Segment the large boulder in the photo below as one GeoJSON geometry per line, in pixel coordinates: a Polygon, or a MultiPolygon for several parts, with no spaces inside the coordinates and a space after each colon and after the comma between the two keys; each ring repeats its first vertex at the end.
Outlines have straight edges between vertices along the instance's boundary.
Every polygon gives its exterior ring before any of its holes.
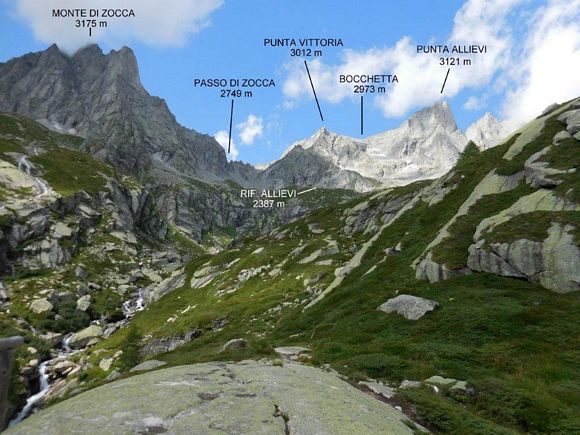
{"type": "Polygon", "coordinates": [[[330,372],[294,363],[287,363],[282,367],[251,361],[238,363],[209,363],[181,366],[153,371],[114,382],[82,393],[39,412],[8,430],[7,434],[47,435],[69,433],[83,434],[154,433],[193,433],[262,434],[412,434],[413,430],[405,424],[407,418],[400,412],[357,389],[330,372]]]}
{"type": "Polygon", "coordinates": [[[402,294],[390,299],[378,307],[378,310],[388,313],[397,313],[410,320],[417,320],[424,316],[427,312],[432,311],[438,306],[437,302],[422,298],[410,295],[402,294]]]}
{"type": "Polygon", "coordinates": [[[76,303],[77,309],[84,312],[87,311],[91,304],[91,296],[87,294],[79,298],[76,303]]]}
{"type": "Polygon", "coordinates": [[[572,135],[574,135],[580,132],[580,109],[572,110],[565,112],[558,117],[558,120],[566,124],[567,131],[572,135]]]}
{"type": "Polygon", "coordinates": [[[101,338],[103,331],[101,327],[97,325],[90,325],[90,326],[72,335],[68,343],[69,347],[76,349],[84,347],[88,344],[91,340],[101,338]]]}
{"type": "Polygon", "coordinates": [[[485,244],[485,240],[481,240],[469,247],[468,266],[473,270],[493,273],[498,275],[523,278],[539,283],[546,288],[559,293],[566,293],[580,290],[580,250],[575,241],[573,225],[562,225],[553,222],[548,231],[548,237],[543,241],[536,241],[525,239],[518,239],[509,242],[485,244]]]}
{"type": "Polygon", "coordinates": [[[234,351],[246,349],[248,347],[248,343],[246,339],[236,338],[238,339],[234,339],[230,340],[223,345],[220,351],[220,353],[231,351],[234,351]]]}
{"type": "Polygon", "coordinates": [[[47,299],[35,299],[30,305],[30,307],[31,311],[37,314],[43,313],[52,310],[53,306],[52,302],[51,304],[47,299]]]}
{"type": "Polygon", "coordinates": [[[186,273],[182,270],[173,272],[171,276],[162,281],[153,289],[149,295],[149,303],[154,302],[158,300],[163,296],[184,285],[186,277],[186,273]]]}

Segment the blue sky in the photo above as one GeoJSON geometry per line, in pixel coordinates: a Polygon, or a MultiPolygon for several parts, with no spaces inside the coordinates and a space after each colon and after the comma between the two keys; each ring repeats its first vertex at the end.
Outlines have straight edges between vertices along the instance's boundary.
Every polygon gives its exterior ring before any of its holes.
{"type": "Polygon", "coordinates": [[[218,91],[194,88],[193,78],[275,78],[277,88],[254,90],[253,98],[236,100],[234,115],[234,139],[240,160],[258,163],[273,161],[290,144],[311,135],[323,125],[333,131],[360,138],[359,99],[336,84],[336,71],[365,70],[370,73],[395,72],[402,83],[392,92],[377,99],[369,95],[365,97],[365,136],[395,127],[415,111],[436,101],[447,69],[436,64],[437,56],[418,56],[413,52],[416,43],[486,43],[492,52],[473,59],[473,66],[451,70],[445,96],[455,114],[459,127],[464,129],[487,111],[514,124],[521,123],[550,103],[580,94],[579,80],[561,71],[580,68],[580,0],[479,0],[434,2],[430,0],[358,1],[204,0],[189,2],[166,0],[161,10],[158,2],[129,0],[114,2],[134,7],[138,20],[117,21],[106,30],[99,29],[91,40],[68,22],[49,18],[50,8],[55,5],[100,3],[95,0],[0,0],[0,62],[31,51],[44,50],[53,40],[70,51],[90,41],[99,42],[105,52],[126,45],[134,50],[138,59],[142,82],[150,93],[164,98],[180,123],[203,133],[214,134],[228,130],[230,100],[219,97],[218,91]],[[264,48],[263,39],[269,37],[320,37],[341,38],[348,52],[335,48],[325,49],[321,59],[308,59],[321,102],[325,123],[320,121],[301,60],[289,57],[289,48],[264,48]],[[139,23],[145,16],[150,21],[139,23]]]}

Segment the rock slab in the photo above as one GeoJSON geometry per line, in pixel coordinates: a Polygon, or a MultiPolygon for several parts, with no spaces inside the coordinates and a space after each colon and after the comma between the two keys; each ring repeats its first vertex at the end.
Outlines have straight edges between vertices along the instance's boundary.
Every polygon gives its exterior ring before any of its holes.
{"type": "Polygon", "coordinates": [[[244,361],[239,363],[207,363],[167,368],[139,375],[96,388],[42,410],[6,432],[10,434],[45,435],[69,433],[84,434],[167,433],[194,433],[261,434],[413,434],[412,430],[403,423],[407,419],[402,413],[356,389],[333,374],[316,368],[290,363],[280,367],[253,361],[244,361]]]}

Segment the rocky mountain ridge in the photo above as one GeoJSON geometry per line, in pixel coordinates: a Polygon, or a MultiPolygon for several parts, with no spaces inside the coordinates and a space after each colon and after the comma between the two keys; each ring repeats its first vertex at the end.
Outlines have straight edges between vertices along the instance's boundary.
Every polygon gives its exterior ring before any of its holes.
{"type": "MultiPolygon", "coordinates": [[[[175,223],[186,228],[179,221],[195,224],[187,215],[202,213],[189,203],[166,193],[168,186],[188,186],[189,196],[206,197],[208,202],[219,202],[219,198],[191,187],[191,179],[207,183],[217,183],[222,190],[228,180],[247,187],[277,188],[298,185],[306,187],[337,188],[366,191],[385,185],[399,185],[423,179],[436,178],[448,171],[467,142],[466,137],[457,127],[449,106],[444,101],[418,112],[399,127],[361,140],[338,135],[322,129],[310,138],[292,145],[280,159],[262,171],[242,162],[227,162],[224,151],[214,139],[179,125],[164,100],[149,95],[140,82],[137,61],[132,50],[126,47],[106,54],[96,45],[87,46],[71,57],[62,54],[55,44],[43,52],[31,53],[0,65],[0,110],[19,113],[32,118],[57,131],[79,135],[85,138],[82,149],[144,182],[150,190],[162,192],[164,204],[178,203],[182,206],[175,208],[175,223]]],[[[468,137],[484,148],[496,143],[507,131],[491,114],[487,114],[468,129],[468,137]]],[[[236,211],[224,209],[220,215],[226,226],[241,220],[236,211]]],[[[202,219],[200,230],[209,228],[211,223],[202,219]]]]}
{"type": "MultiPolygon", "coordinates": [[[[268,169],[275,167],[276,173],[289,172],[294,166],[295,154],[316,156],[323,161],[336,167],[335,176],[332,182],[341,187],[352,188],[359,191],[370,191],[378,185],[389,186],[398,186],[421,180],[437,178],[449,171],[470,139],[483,150],[500,143],[508,134],[507,128],[488,113],[468,128],[465,134],[457,127],[449,105],[445,102],[441,102],[416,113],[398,127],[363,139],[358,139],[334,133],[322,128],[308,139],[294,143],[283,154],[281,159],[270,165],[268,169]],[[353,182],[352,173],[358,174],[362,177],[353,182]]],[[[313,164],[304,166],[311,167],[321,167],[321,163],[317,164],[312,156],[313,164]]]]}
{"type": "MultiPolygon", "coordinates": [[[[166,366],[218,361],[247,360],[229,367],[222,394],[237,384],[239,370],[259,363],[267,373],[299,363],[341,373],[360,389],[392,405],[433,431],[455,433],[575,432],[578,367],[575,346],[580,286],[578,147],[580,140],[580,98],[558,106],[529,123],[500,145],[483,151],[468,143],[453,168],[439,179],[370,192],[344,203],[332,203],[269,232],[239,240],[219,253],[194,257],[163,280],[148,287],[147,307],[131,316],[130,326],[119,325],[110,336],[97,327],[74,334],[80,350],[66,375],[51,367],[51,376],[64,384],[52,389],[54,396],[114,380],[129,369],[123,356],[130,349],[140,349],[130,374],[166,366]]],[[[98,393],[122,386],[148,389],[147,378],[168,376],[172,369],[162,369],[149,377],[138,376],[70,399],[69,404],[83,403],[90,410],[98,393]]],[[[66,401],[34,416],[14,431],[45,427],[70,414],[66,401]]],[[[147,412],[166,430],[180,420],[152,405],[147,412]]],[[[202,388],[212,384],[210,375],[194,379],[200,400],[221,400],[202,388]]],[[[132,412],[127,417],[137,427],[151,427],[140,413],[132,412]]],[[[102,419],[110,409],[100,401],[100,409],[89,418],[102,419]]],[[[181,369],[194,372],[205,366],[195,364],[181,369]]],[[[29,289],[41,278],[31,277],[26,282],[29,289]]],[[[218,372],[226,369],[225,363],[212,363],[218,372]]],[[[273,412],[282,416],[284,401],[273,412]]],[[[288,414],[289,426],[298,410],[288,414]]]]}
{"type": "MultiPolygon", "coordinates": [[[[298,202],[271,218],[251,211],[235,192],[240,186],[221,178],[218,170],[207,169],[213,181],[201,180],[172,164],[170,154],[154,152],[142,175],[131,176],[93,157],[88,139],[54,132],[21,115],[0,112],[0,334],[25,336],[26,344],[18,350],[11,415],[46,382],[43,410],[12,430],[53,426],[53,421],[74,419],[68,410],[75,402],[92,411],[95,395],[104,422],[112,408],[93,390],[52,407],[52,402],[113,381],[104,391],[126,386],[143,387],[142,378],[120,379],[163,366],[246,359],[263,361],[227,366],[218,362],[208,369],[225,373],[225,396],[243,404],[257,399],[276,428],[295,427],[301,411],[256,395],[256,391],[240,391],[236,375],[247,364],[282,380],[286,371],[302,370],[321,380],[317,370],[336,371],[374,398],[379,398],[428,428],[440,433],[573,433],[577,427],[578,371],[575,328],[580,311],[579,186],[580,98],[551,108],[498,145],[484,150],[467,143],[461,151],[444,137],[460,137],[445,107],[429,108],[400,127],[410,135],[384,134],[398,146],[388,149],[397,156],[423,155],[432,143],[444,152],[457,152],[457,162],[440,178],[380,189],[360,195],[319,189],[301,196],[298,202]],[[253,232],[224,236],[216,250],[208,229],[233,225],[253,232]],[[242,396],[229,395],[231,386],[242,396]]],[[[285,157],[290,164],[274,164],[265,177],[288,177],[290,183],[349,183],[354,190],[372,188],[373,179],[339,166],[371,152],[386,161],[382,138],[356,145],[322,130],[312,145],[296,146],[285,157]]],[[[163,431],[178,423],[173,407],[166,414],[148,400],[147,416],[136,413],[127,416],[135,430],[163,431]]],[[[194,365],[183,370],[201,370],[198,376],[180,378],[181,386],[164,384],[162,389],[212,385],[206,366],[194,365]]],[[[189,406],[220,406],[220,395],[200,388],[189,406]]],[[[397,427],[418,430],[416,425],[397,412],[397,427]]],[[[395,175],[418,172],[409,165],[393,169],[395,175]]],[[[95,150],[107,150],[106,143],[95,140],[95,150]]],[[[121,110],[130,114],[134,100],[121,110]]],[[[157,376],[170,376],[171,368],[157,376]]]]}

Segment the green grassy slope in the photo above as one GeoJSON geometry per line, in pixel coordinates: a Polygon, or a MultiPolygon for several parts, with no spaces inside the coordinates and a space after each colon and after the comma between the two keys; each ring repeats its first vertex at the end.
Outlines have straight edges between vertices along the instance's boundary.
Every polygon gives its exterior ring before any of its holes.
{"type": "MultiPolygon", "coordinates": [[[[390,190],[382,195],[369,194],[345,204],[331,205],[266,236],[245,239],[236,249],[196,259],[189,265],[186,286],[169,294],[135,317],[134,326],[146,337],[169,336],[194,329],[204,330],[202,336],[168,354],[156,356],[174,365],[218,359],[238,359],[273,355],[273,346],[298,344],[312,349],[312,364],[329,364],[354,381],[370,377],[396,383],[404,379],[422,380],[434,374],[466,380],[477,392],[469,397],[444,390],[440,395],[427,388],[402,392],[399,400],[416,407],[419,417],[431,430],[448,433],[571,433],[580,430],[580,338],[577,327],[580,321],[580,298],[579,294],[558,295],[525,281],[480,273],[433,284],[415,279],[412,264],[485,176],[493,169],[504,175],[520,172],[527,157],[550,144],[554,133],[564,128],[551,114],[539,137],[527,144],[512,161],[503,158],[518,136],[501,145],[481,153],[469,146],[443,186],[451,188],[441,201],[431,206],[423,199],[383,231],[363,257],[361,263],[324,299],[305,311],[304,305],[312,299],[312,286],[324,289],[334,278],[335,269],[350,259],[381,223],[383,212],[367,215],[376,221],[374,229],[348,234],[343,229],[350,211],[358,205],[358,214],[383,209],[396,198],[408,200],[425,187],[424,183],[390,190]],[[436,300],[441,307],[416,322],[377,311],[377,306],[401,292],[436,300]],[[204,288],[190,289],[189,282],[194,272],[211,265],[222,273],[204,288]],[[246,337],[251,347],[237,354],[218,353],[228,339],[246,337]],[[340,252],[303,264],[299,261],[329,244],[329,240],[336,241],[340,252]],[[262,272],[242,283],[238,278],[241,271],[263,267],[262,272]],[[383,249],[402,243],[401,255],[385,256],[383,249]],[[219,330],[211,329],[216,320],[228,323],[219,330]],[[315,265],[318,260],[332,260],[333,265],[315,265]],[[292,257],[291,251],[304,246],[302,253],[292,257]],[[325,231],[314,234],[308,224],[325,231]],[[280,267],[281,273],[272,277],[269,272],[280,267]]],[[[452,267],[463,267],[476,225],[484,218],[504,209],[534,190],[523,182],[512,191],[483,197],[450,228],[450,235],[434,252],[437,258],[452,267]]],[[[560,220],[578,224],[576,212],[545,215],[524,231],[528,234],[545,231],[545,221],[560,220]]],[[[550,161],[567,168],[577,159],[574,148],[568,144],[549,155],[550,161]]],[[[98,345],[96,349],[114,349],[122,345],[127,329],[98,345]]],[[[575,174],[565,176],[568,189],[555,189],[568,198],[577,198],[575,174]]],[[[500,225],[494,235],[499,240],[515,236],[500,225]]]]}

